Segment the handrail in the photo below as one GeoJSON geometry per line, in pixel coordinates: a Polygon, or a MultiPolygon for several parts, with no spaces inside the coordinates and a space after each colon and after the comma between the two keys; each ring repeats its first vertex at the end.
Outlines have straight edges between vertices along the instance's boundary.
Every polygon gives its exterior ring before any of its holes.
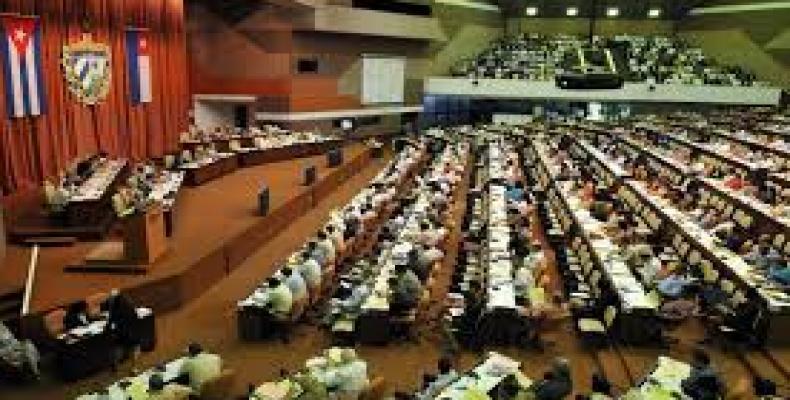
{"type": "Polygon", "coordinates": [[[33,286],[35,279],[35,275],[38,263],[39,253],[40,246],[37,243],[33,245],[30,261],[28,268],[27,276],[21,312],[22,316],[26,316],[30,310],[30,301],[32,296],[33,286]]]}

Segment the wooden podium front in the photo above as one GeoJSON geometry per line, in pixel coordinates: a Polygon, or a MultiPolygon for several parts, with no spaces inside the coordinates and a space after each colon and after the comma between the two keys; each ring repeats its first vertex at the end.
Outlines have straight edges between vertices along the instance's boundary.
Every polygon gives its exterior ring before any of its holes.
{"type": "Polygon", "coordinates": [[[124,258],[129,261],[151,264],[163,255],[167,249],[167,241],[165,233],[165,226],[164,211],[160,205],[155,205],[150,208],[144,213],[136,213],[127,218],[125,226],[124,258]]]}

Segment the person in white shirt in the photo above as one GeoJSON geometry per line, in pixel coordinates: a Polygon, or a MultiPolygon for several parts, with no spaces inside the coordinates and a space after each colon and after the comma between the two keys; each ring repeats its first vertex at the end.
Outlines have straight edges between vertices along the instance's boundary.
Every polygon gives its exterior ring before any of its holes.
{"type": "Polygon", "coordinates": [[[329,238],[331,239],[338,258],[343,258],[345,254],[346,248],[345,242],[342,231],[343,230],[337,229],[334,225],[330,224],[325,227],[325,230],[329,238]]]}
{"type": "Polygon", "coordinates": [[[332,239],[329,238],[326,232],[320,230],[317,234],[316,250],[322,254],[324,261],[324,267],[329,269],[334,270],[336,259],[336,250],[333,243],[332,239]]]}
{"type": "Polygon", "coordinates": [[[270,277],[267,281],[268,289],[269,309],[274,317],[280,320],[290,320],[293,304],[293,296],[291,290],[276,277],[270,277]]]}
{"type": "Polygon", "coordinates": [[[282,274],[285,285],[290,289],[292,296],[292,315],[299,317],[301,316],[310,300],[308,294],[307,285],[304,279],[298,271],[294,271],[289,267],[283,267],[280,272],[282,274]]]}
{"type": "Polygon", "coordinates": [[[366,362],[359,359],[353,349],[343,349],[341,365],[337,367],[337,377],[339,381],[339,397],[343,399],[354,400],[358,399],[363,392],[368,388],[369,382],[366,362]]]}
{"type": "Polygon", "coordinates": [[[433,229],[428,222],[422,222],[420,225],[420,229],[419,242],[428,246],[437,247],[441,241],[446,237],[446,231],[441,228],[433,229]]]}
{"type": "Polygon", "coordinates": [[[317,261],[312,256],[309,251],[304,251],[302,254],[302,261],[297,268],[305,281],[309,291],[309,296],[312,302],[314,302],[320,297],[322,281],[322,272],[321,267],[317,261]]]}
{"type": "Polygon", "coordinates": [[[452,367],[451,361],[445,357],[441,357],[438,362],[438,374],[436,377],[423,392],[417,395],[417,400],[428,400],[433,399],[440,394],[441,394],[442,390],[451,384],[459,378],[459,374],[452,367]]]}

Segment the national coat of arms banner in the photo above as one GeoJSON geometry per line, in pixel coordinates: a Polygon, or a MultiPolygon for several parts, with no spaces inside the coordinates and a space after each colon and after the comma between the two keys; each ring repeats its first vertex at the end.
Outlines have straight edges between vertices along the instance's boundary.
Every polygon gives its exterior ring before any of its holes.
{"type": "Polygon", "coordinates": [[[108,45],[94,41],[89,35],[84,35],[80,40],[63,46],[62,63],[64,74],[69,90],[80,102],[90,105],[98,104],[105,99],[109,91],[111,80],[111,53],[108,45]]]}

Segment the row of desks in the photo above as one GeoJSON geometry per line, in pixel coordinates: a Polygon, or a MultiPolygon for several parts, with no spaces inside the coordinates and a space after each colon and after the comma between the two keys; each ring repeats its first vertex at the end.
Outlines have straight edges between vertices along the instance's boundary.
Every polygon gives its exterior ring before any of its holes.
{"type": "Polygon", "coordinates": [[[341,146],[342,140],[327,140],[322,142],[300,143],[279,147],[274,147],[262,149],[245,148],[237,152],[220,153],[209,162],[202,163],[198,162],[181,166],[178,168],[186,173],[185,183],[189,186],[197,186],[234,171],[238,168],[252,166],[298,158],[308,157],[318,155],[341,146]]]}
{"type": "Polygon", "coordinates": [[[770,312],[769,330],[767,339],[769,343],[788,342],[782,333],[790,328],[790,295],[769,282],[763,271],[759,271],[744,261],[743,258],[721,246],[713,235],[699,227],[691,217],[678,210],[666,201],[650,194],[641,182],[628,179],[624,179],[618,183],[618,195],[631,207],[632,211],[643,217],[647,224],[655,231],[671,235],[673,244],[680,254],[692,259],[707,260],[726,277],[732,279],[742,287],[751,287],[757,289],[770,312]]]}
{"type": "Polygon", "coordinates": [[[752,220],[752,224],[760,228],[761,233],[780,233],[786,236],[790,235],[790,220],[773,214],[769,205],[758,200],[728,188],[724,186],[720,180],[710,178],[700,177],[693,173],[690,169],[667,157],[627,137],[620,137],[620,141],[653,160],[668,168],[675,184],[692,180],[698,183],[705,196],[722,199],[749,216],[752,220]]]}

